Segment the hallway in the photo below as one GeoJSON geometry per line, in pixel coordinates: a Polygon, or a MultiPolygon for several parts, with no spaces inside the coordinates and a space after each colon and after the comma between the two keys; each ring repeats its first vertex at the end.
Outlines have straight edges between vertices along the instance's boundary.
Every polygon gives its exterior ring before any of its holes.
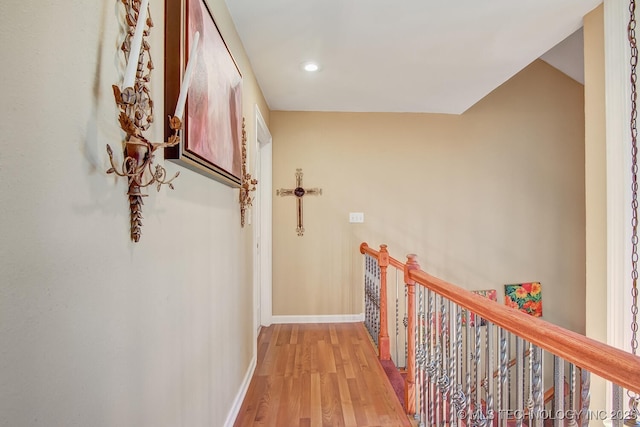
{"type": "Polygon", "coordinates": [[[387,426],[391,427],[410,426],[409,421],[395,395],[377,359],[376,352],[362,323],[342,323],[338,324],[290,324],[274,325],[262,329],[258,342],[258,360],[255,372],[234,426],[272,426],[283,427],[306,426],[387,426]]]}

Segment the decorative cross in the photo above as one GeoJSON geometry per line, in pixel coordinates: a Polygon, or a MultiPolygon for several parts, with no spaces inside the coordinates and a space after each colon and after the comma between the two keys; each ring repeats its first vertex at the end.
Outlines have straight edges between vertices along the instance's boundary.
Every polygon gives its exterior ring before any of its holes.
{"type": "Polygon", "coordinates": [[[296,171],[296,188],[292,189],[280,189],[276,191],[276,194],[280,196],[288,196],[293,195],[296,197],[297,213],[297,226],[296,230],[298,236],[303,236],[304,231],[303,224],[303,210],[302,197],[306,195],[322,195],[322,189],[314,188],[308,189],[302,188],[302,178],[303,176],[302,169],[298,168],[296,171]]]}

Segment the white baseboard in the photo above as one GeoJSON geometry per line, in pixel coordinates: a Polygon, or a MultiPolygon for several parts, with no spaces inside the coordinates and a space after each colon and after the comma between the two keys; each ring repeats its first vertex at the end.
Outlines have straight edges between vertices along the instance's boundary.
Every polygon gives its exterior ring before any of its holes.
{"type": "Polygon", "coordinates": [[[224,424],[225,427],[232,427],[239,413],[240,409],[245,397],[247,392],[253,375],[256,367],[257,359],[255,354],[251,361],[244,378],[240,388],[235,398],[230,411],[224,424]]]}
{"type": "Polygon", "coordinates": [[[298,315],[300,316],[292,315],[276,315],[272,316],[272,323],[277,324],[304,323],[351,323],[364,321],[364,312],[359,314],[337,315],[298,315]]]}

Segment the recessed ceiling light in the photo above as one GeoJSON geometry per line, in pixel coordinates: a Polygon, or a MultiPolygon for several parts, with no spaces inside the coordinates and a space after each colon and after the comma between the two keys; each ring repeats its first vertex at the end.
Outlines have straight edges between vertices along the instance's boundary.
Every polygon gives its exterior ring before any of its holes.
{"type": "Polygon", "coordinates": [[[311,62],[306,62],[302,64],[302,68],[306,71],[310,72],[314,72],[319,70],[319,67],[317,63],[311,62]]]}

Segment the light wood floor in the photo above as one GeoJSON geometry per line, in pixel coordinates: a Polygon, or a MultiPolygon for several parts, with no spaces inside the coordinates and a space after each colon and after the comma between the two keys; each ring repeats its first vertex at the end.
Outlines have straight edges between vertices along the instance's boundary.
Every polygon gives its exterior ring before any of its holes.
{"type": "Polygon", "coordinates": [[[273,426],[282,427],[313,426],[401,427],[410,425],[376,357],[376,353],[364,327],[361,323],[339,324],[302,324],[274,325],[262,329],[258,343],[258,360],[255,372],[234,426],[273,426]]]}

